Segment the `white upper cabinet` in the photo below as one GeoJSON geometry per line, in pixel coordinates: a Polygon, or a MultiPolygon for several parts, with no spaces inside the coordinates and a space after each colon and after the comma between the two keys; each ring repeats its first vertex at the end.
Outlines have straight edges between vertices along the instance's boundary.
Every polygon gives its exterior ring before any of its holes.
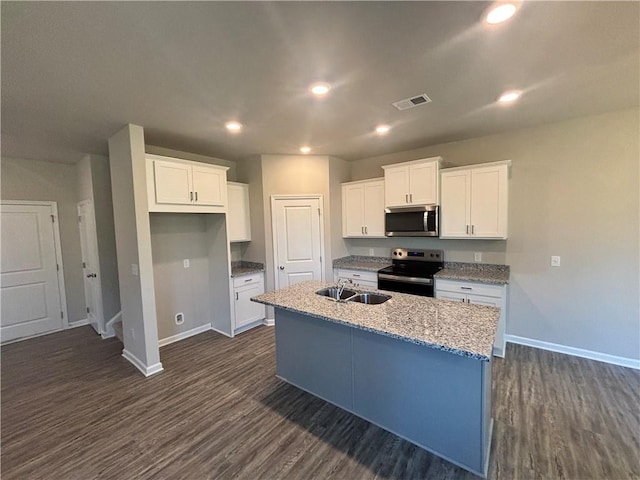
{"type": "Polygon", "coordinates": [[[230,242],[234,242],[251,241],[249,199],[249,185],[240,183],[231,182],[227,182],[228,200],[228,234],[230,242]]]}
{"type": "Polygon", "coordinates": [[[342,195],[343,237],[384,237],[384,195],[385,187],[383,179],[342,183],[342,195]]]}
{"type": "Polygon", "coordinates": [[[439,168],[442,157],[435,157],[391,165],[383,166],[385,177],[385,207],[397,207],[419,205],[438,204],[438,198],[439,168]]]}
{"type": "Polygon", "coordinates": [[[169,157],[147,154],[146,159],[147,181],[149,212],[176,212],[225,213],[227,206],[227,195],[226,174],[228,167],[188,161],[169,157]]]}
{"type": "Polygon", "coordinates": [[[508,203],[508,168],[512,162],[506,161],[469,167],[446,169],[441,172],[440,233],[441,238],[507,239],[508,203]]]}

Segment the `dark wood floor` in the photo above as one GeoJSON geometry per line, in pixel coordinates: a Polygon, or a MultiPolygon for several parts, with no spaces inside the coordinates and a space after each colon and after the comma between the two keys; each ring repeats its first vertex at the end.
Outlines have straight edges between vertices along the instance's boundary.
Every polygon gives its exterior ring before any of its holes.
{"type": "MultiPolygon", "coordinates": [[[[88,326],[76,329],[5,346],[1,352],[2,421],[1,426],[1,471],[3,480],[20,479],[248,479],[468,479],[476,477],[372,425],[274,378],[274,329],[262,326],[230,340],[211,331],[160,349],[165,372],[146,379],[120,356],[122,345],[115,340],[102,341],[88,326]]],[[[640,373],[629,369],[509,344],[506,361],[494,362],[494,431],[489,475],[491,479],[618,479],[640,478],[640,373]]]]}

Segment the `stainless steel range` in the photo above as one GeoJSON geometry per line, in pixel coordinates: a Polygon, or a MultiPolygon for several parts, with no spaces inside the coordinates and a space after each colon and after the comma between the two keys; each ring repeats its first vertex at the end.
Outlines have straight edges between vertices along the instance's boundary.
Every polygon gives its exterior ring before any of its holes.
{"type": "Polygon", "coordinates": [[[434,296],[434,275],[444,267],[444,252],[440,250],[424,250],[396,248],[391,251],[392,265],[378,271],[378,289],[432,297],[434,296]]]}

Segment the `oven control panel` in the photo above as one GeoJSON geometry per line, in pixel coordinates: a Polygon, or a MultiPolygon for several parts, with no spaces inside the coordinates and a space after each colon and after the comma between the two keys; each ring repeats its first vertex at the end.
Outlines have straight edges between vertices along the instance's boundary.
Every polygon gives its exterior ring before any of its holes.
{"type": "Polygon", "coordinates": [[[444,258],[444,252],[441,250],[426,250],[412,249],[396,248],[391,251],[391,260],[411,260],[415,261],[438,262],[442,262],[444,258]]]}

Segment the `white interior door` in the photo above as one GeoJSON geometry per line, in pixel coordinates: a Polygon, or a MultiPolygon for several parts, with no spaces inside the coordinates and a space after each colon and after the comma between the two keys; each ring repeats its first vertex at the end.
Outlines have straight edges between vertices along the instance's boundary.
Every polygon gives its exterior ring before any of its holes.
{"type": "Polygon", "coordinates": [[[97,333],[104,333],[105,331],[100,282],[99,262],[97,240],[97,235],[93,203],[89,200],[78,203],[78,215],[81,244],[83,266],[85,298],[87,313],[87,319],[97,333]]]}
{"type": "Polygon", "coordinates": [[[276,276],[276,288],[282,288],[308,280],[322,280],[322,260],[323,254],[321,197],[300,197],[272,197],[272,207],[274,250],[274,257],[276,276]]]}
{"type": "Polygon", "coordinates": [[[0,334],[2,342],[63,329],[64,323],[61,302],[56,251],[56,237],[54,229],[54,211],[52,205],[16,204],[2,204],[0,228],[1,234],[0,301],[1,307],[0,334]]]}

